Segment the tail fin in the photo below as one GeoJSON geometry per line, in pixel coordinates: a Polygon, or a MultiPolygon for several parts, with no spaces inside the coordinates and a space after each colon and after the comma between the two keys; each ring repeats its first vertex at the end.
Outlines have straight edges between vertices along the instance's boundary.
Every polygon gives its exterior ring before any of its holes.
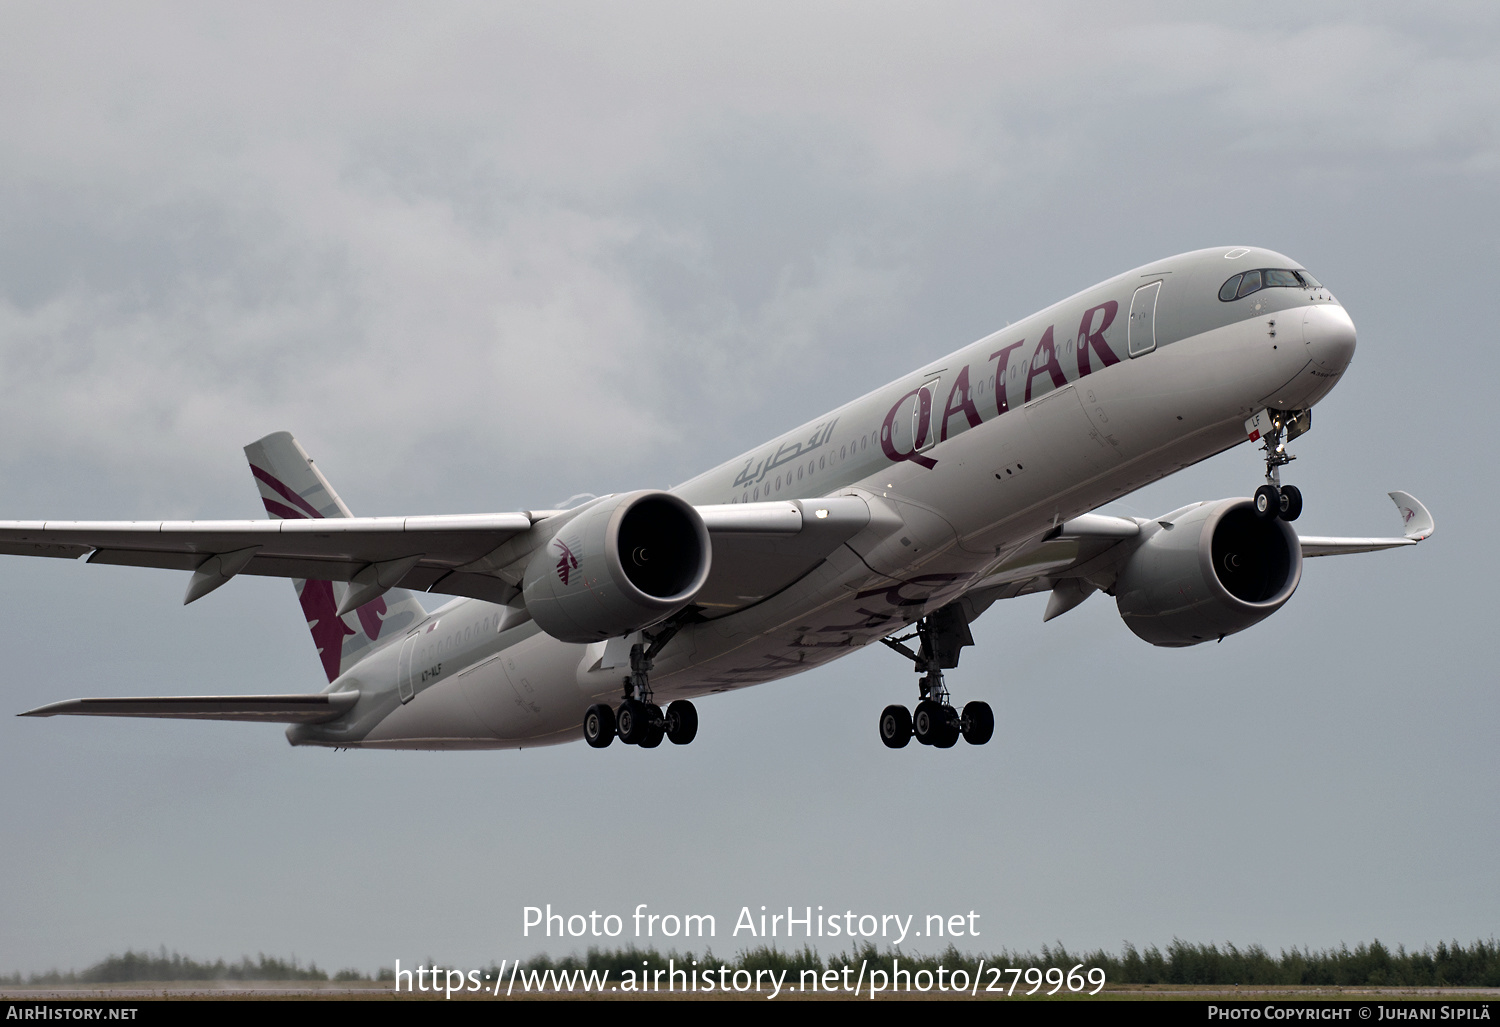
{"type": "MultiPolygon", "coordinates": [[[[329,682],[362,658],[380,640],[398,637],[403,630],[427,615],[412,593],[396,588],[340,619],[336,610],[349,586],[345,583],[313,580],[295,580],[294,586],[329,682]]],[[[244,448],[267,514],[274,519],[343,518],[354,516],[291,433],[277,431],[244,448]]]]}

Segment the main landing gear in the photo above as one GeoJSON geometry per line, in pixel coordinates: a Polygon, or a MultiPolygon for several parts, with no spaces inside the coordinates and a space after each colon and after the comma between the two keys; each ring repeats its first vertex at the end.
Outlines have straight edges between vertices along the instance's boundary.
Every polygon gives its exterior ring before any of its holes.
{"type": "Polygon", "coordinates": [[[622,742],[648,748],[658,747],[665,738],[678,745],[688,745],[696,736],[698,725],[696,709],[689,700],[675,700],[664,711],[652,701],[649,677],[654,658],[678,630],[678,625],[669,624],[653,636],[644,636],[649,644],[639,643],[632,646],[630,656],[631,673],[624,680],[624,699],[616,709],[605,703],[590,705],[583,718],[583,733],[588,745],[597,748],[608,747],[617,735],[622,742]]]}
{"type": "Polygon", "coordinates": [[[1263,415],[1268,423],[1262,432],[1266,466],[1266,483],[1258,488],[1253,496],[1256,514],[1263,519],[1270,520],[1278,517],[1286,521],[1295,521],[1301,514],[1303,507],[1302,494],[1296,486],[1280,484],[1280,468],[1297,458],[1285,451],[1286,444],[1310,429],[1311,411],[1276,411],[1266,410],[1263,415]]]}
{"type": "Polygon", "coordinates": [[[919,680],[920,699],[914,712],[901,705],[888,705],[881,714],[879,725],[881,740],[889,748],[905,747],[914,735],[920,743],[941,748],[953,747],[961,735],[969,744],[982,745],[989,741],[994,732],[994,717],[990,706],[981,700],[964,704],[961,714],[951,705],[948,691],[943,681],[942,670],[957,668],[961,647],[974,644],[962,611],[956,604],[944,607],[917,621],[915,633],[895,639],[881,639],[884,644],[913,661],[915,671],[923,676],[919,680]],[[919,651],[914,652],[904,643],[914,638],[919,639],[919,651]]]}

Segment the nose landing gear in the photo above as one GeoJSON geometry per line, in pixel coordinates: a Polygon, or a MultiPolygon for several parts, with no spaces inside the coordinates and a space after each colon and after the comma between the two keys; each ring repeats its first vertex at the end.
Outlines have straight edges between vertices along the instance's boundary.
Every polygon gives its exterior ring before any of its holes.
{"type": "Polygon", "coordinates": [[[1310,429],[1312,411],[1278,411],[1266,409],[1260,412],[1245,423],[1251,441],[1262,439],[1266,466],[1266,483],[1257,489],[1254,496],[1255,509],[1258,516],[1267,520],[1278,518],[1287,521],[1295,521],[1302,512],[1303,502],[1300,490],[1292,485],[1282,486],[1280,480],[1280,468],[1297,458],[1285,450],[1285,445],[1310,429]]]}
{"type": "Polygon", "coordinates": [[[886,706],[880,717],[880,734],[883,744],[891,748],[905,747],[914,736],[920,744],[949,749],[962,737],[971,744],[983,745],[993,736],[994,718],[990,706],[981,700],[965,704],[961,715],[951,704],[941,670],[957,668],[961,648],[974,644],[961,608],[950,604],[917,621],[915,633],[895,639],[881,639],[884,644],[911,660],[917,673],[922,675],[919,681],[920,700],[914,713],[899,705],[886,706]],[[914,652],[904,644],[914,638],[919,640],[919,650],[914,652]]]}

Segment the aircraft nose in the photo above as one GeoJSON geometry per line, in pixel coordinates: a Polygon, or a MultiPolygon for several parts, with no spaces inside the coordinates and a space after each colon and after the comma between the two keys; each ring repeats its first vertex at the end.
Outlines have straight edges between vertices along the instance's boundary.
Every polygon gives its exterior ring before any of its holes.
{"type": "Polygon", "coordinates": [[[1341,306],[1330,303],[1310,306],[1305,309],[1303,325],[1304,337],[1309,357],[1322,368],[1339,374],[1352,362],[1356,342],[1356,332],[1351,318],[1341,306]]]}

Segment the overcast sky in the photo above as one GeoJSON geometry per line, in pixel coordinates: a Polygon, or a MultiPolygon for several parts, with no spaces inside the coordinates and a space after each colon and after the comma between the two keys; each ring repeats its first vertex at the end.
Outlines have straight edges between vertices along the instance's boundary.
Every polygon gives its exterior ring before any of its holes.
{"type": "MultiPolygon", "coordinates": [[[[1159,257],[1220,243],[1267,245],[1306,265],[1346,304],[1360,332],[1354,365],[1294,448],[1307,534],[1389,534],[1400,524],[1386,491],[1412,490],[1436,515],[1438,534],[1418,549],[1309,562],[1298,594],[1274,619],[1214,646],[1159,651],[1134,638],[1104,595],[1043,627],[1043,596],[992,607],[949,686],[995,706],[998,731],[989,746],[886,751],[875,734],[880,707],[915,698],[914,675],[889,651],[867,651],[798,678],[704,700],[693,746],[444,754],[293,750],[273,726],[0,718],[0,970],[82,966],[123,948],[167,946],[203,959],[262,952],[366,969],[430,957],[466,966],[572,945],[521,938],[521,907],[716,913],[722,953],[741,905],[981,915],[979,949],[1222,941],[1316,947],[1379,939],[1412,947],[1495,935],[1500,904],[1495,617],[1495,274],[1500,213],[1500,13],[1490,4],[1254,4],[735,4],[7,5],[0,8],[0,517],[243,517],[260,513],[240,447],[270,431],[293,430],[358,514],[473,512],[548,506],[573,494],[670,485],[1099,280],[1159,257]]],[[[4,713],[80,695],[309,691],[323,684],[290,584],[243,579],[184,610],[179,574],[3,557],[4,713]]],[[[1261,462],[1244,446],[1112,505],[1142,517],[1255,488],[1261,462]]]]}

